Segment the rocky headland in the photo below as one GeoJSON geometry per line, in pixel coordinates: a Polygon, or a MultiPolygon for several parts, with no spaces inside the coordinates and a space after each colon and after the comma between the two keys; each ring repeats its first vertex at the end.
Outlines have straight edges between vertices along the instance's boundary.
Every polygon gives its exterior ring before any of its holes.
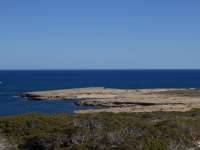
{"type": "Polygon", "coordinates": [[[122,112],[142,112],[165,111],[188,111],[194,108],[200,108],[200,89],[193,89],[195,88],[187,89],[115,89],[99,87],[93,87],[89,88],[80,88],[59,90],[55,90],[34,92],[30,92],[21,94],[21,96],[30,100],[73,100],[78,105],[82,105],[99,106],[99,109],[95,109],[83,110],[77,111],[77,113],[82,113],[105,112],[115,112],[113,113],[122,112]]]}

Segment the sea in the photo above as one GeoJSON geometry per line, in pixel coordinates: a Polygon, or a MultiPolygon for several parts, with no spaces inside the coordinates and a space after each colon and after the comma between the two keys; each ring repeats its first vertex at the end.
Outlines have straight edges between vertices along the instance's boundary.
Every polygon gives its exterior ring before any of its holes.
{"type": "Polygon", "coordinates": [[[19,96],[20,93],[45,90],[66,89],[72,88],[93,87],[118,88],[129,89],[129,88],[136,89],[159,88],[200,88],[200,70],[0,70],[0,116],[5,116],[36,112],[51,114],[60,113],[66,113],[73,114],[75,110],[87,109],[91,107],[78,106],[74,105],[73,100],[65,101],[67,100],[38,101],[29,101],[19,96]]]}

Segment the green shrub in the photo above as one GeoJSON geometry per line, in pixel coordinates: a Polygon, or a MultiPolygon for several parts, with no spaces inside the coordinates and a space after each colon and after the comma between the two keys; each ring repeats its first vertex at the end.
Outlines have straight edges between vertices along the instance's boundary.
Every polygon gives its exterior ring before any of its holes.
{"type": "Polygon", "coordinates": [[[92,149],[101,150],[121,150],[174,150],[178,149],[182,150],[197,147],[195,142],[199,141],[200,133],[200,110],[194,110],[194,111],[182,113],[175,112],[165,113],[167,112],[144,113],[124,113],[116,114],[110,113],[88,114],[82,114],[70,116],[66,114],[47,115],[35,113],[18,116],[2,117],[0,119],[0,128],[3,133],[13,140],[19,145],[19,149],[37,150],[62,150],[66,149],[83,150],[94,150],[92,149]]]}

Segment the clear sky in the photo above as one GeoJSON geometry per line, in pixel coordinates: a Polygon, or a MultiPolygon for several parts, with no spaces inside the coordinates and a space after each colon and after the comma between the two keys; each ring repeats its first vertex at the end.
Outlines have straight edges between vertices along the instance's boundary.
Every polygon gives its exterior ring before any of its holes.
{"type": "Polygon", "coordinates": [[[200,69],[200,0],[0,0],[0,69],[171,69],[200,69]]]}

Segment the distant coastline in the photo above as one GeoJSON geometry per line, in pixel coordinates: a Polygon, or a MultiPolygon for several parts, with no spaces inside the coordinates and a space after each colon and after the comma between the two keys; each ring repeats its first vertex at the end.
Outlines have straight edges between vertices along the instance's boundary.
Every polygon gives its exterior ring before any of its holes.
{"type": "Polygon", "coordinates": [[[62,100],[56,101],[49,101],[45,102],[41,101],[36,101],[28,102],[20,97],[14,97],[19,94],[34,91],[43,91],[59,89],[68,89],[88,87],[102,87],[114,89],[150,89],[187,88],[195,88],[200,89],[200,70],[158,70],[119,70],[91,70],[93,71],[79,70],[74,71],[66,70],[59,70],[61,71],[51,70],[47,71],[43,70],[37,71],[33,70],[29,71],[23,70],[25,71],[0,71],[0,81],[3,81],[3,84],[0,84],[1,88],[0,103],[0,116],[9,115],[13,115],[31,112],[41,112],[50,114],[54,113],[65,112],[71,114],[78,111],[92,109],[94,106],[82,105],[79,104],[77,107],[78,102],[74,103],[71,101],[62,100]]]}
{"type": "Polygon", "coordinates": [[[77,111],[79,113],[107,112],[116,112],[114,113],[123,112],[142,112],[165,111],[189,111],[195,108],[200,108],[200,89],[191,88],[189,89],[181,89],[183,88],[177,89],[115,89],[99,87],[91,87],[89,88],[80,88],[59,90],[55,90],[35,92],[30,92],[21,94],[21,96],[30,100],[57,100],[61,99],[66,100],[74,100],[75,104],[79,105],[83,105],[96,106],[103,107],[100,109],[93,109],[77,111]]]}

